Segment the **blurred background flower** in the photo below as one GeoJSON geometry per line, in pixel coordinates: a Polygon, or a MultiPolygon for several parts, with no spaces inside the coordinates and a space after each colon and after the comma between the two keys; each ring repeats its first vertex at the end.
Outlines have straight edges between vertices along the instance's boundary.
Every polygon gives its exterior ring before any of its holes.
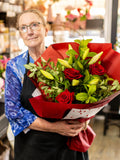
{"type": "Polygon", "coordinates": [[[71,22],[75,22],[77,20],[78,16],[70,13],[71,14],[69,14],[65,16],[66,20],[70,21],[71,22]]]}
{"type": "Polygon", "coordinates": [[[90,11],[91,8],[93,4],[91,0],[85,0],[84,2],[84,6],[83,4],[82,6],[78,8],[74,8],[73,6],[69,5],[65,8],[65,9],[67,13],[65,16],[66,22],[65,24],[70,28],[75,30],[78,29],[85,29],[86,27],[86,20],[91,18],[90,11]]]}
{"type": "Polygon", "coordinates": [[[8,58],[5,56],[0,55],[0,97],[1,99],[4,94],[5,82],[5,75],[6,65],[10,58],[8,58]]]}
{"type": "Polygon", "coordinates": [[[92,1],[88,0],[85,0],[85,2],[86,2],[82,8],[77,8],[77,10],[79,14],[80,20],[85,20],[90,19],[90,10],[93,4],[92,1]]]}

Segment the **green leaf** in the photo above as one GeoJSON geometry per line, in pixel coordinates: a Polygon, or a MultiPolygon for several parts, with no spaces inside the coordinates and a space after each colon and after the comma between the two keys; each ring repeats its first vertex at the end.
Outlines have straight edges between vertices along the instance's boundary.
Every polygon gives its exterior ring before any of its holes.
{"type": "Polygon", "coordinates": [[[92,57],[98,54],[95,52],[89,52],[87,57],[92,57]]]}
{"type": "Polygon", "coordinates": [[[91,80],[90,79],[89,84],[93,85],[94,83],[94,85],[97,84],[98,84],[99,80],[98,78],[95,78],[91,80]]]}
{"type": "Polygon", "coordinates": [[[118,87],[114,85],[113,87],[112,85],[111,91],[116,89],[118,87]]]}
{"type": "Polygon", "coordinates": [[[41,62],[44,68],[46,66],[46,62],[41,62]]]}
{"type": "Polygon", "coordinates": [[[107,87],[105,86],[100,86],[101,89],[106,90],[107,90],[107,87]]]}
{"type": "Polygon", "coordinates": [[[41,61],[45,63],[48,62],[42,57],[41,56],[41,61]]]}
{"type": "Polygon", "coordinates": [[[57,95],[58,95],[63,92],[63,90],[59,88],[58,90],[57,88],[57,95]]]}
{"type": "Polygon", "coordinates": [[[87,92],[88,92],[88,85],[87,84],[83,84],[84,87],[87,92]]]}
{"type": "Polygon", "coordinates": [[[115,81],[111,84],[117,86],[119,85],[119,84],[118,80],[113,80],[115,81]]]}
{"type": "Polygon", "coordinates": [[[80,69],[83,70],[84,68],[81,62],[79,61],[77,61],[77,64],[80,69]]]}
{"type": "Polygon", "coordinates": [[[53,69],[55,66],[54,62],[52,61],[51,60],[50,64],[53,69]]]}
{"type": "Polygon", "coordinates": [[[120,90],[120,85],[118,85],[116,89],[116,90],[120,90]]]}
{"type": "Polygon", "coordinates": [[[100,86],[105,85],[106,85],[106,80],[102,80],[100,83],[100,86]]]}
{"type": "Polygon", "coordinates": [[[114,81],[114,79],[109,77],[108,76],[106,80],[109,81],[114,81]]]}
{"type": "Polygon", "coordinates": [[[31,69],[31,66],[29,64],[25,64],[24,67],[29,70],[31,69]]]}
{"type": "Polygon", "coordinates": [[[90,79],[90,75],[88,70],[85,70],[85,74],[84,72],[85,76],[85,77],[83,81],[85,83],[90,79]]]}
{"type": "Polygon", "coordinates": [[[66,80],[64,81],[65,89],[68,89],[70,85],[70,84],[69,80],[66,80]]]}
{"type": "Polygon", "coordinates": [[[38,61],[37,64],[40,68],[42,67],[40,63],[38,61]]]}
{"type": "Polygon", "coordinates": [[[29,76],[30,78],[34,76],[36,74],[33,72],[29,74],[29,76]]]}
{"type": "Polygon", "coordinates": [[[81,40],[77,39],[73,41],[75,41],[75,42],[80,44],[80,48],[88,47],[87,46],[90,41],[92,41],[92,39],[88,39],[84,40],[85,39],[81,40]]]}
{"type": "Polygon", "coordinates": [[[94,79],[99,79],[100,81],[100,76],[98,75],[92,75],[91,77],[94,79]]]}
{"type": "Polygon", "coordinates": [[[32,67],[36,67],[36,64],[32,63],[30,63],[28,64],[32,67]]]}
{"type": "Polygon", "coordinates": [[[63,77],[60,77],[59,79],[62,84],[63,81],[63,77]]]}
{"type": "Polygon", "coordinates": [[[90,102],[89,97],[88,98],[85,102],[87,104],[90,102]]]}
{"type": "Polygon", "coordinates": [[[76,96],[76,100],[84,102],[85,101],[88,99],[88,94],[84,92],[80,92],[82,93],[78,93],[76,96]]]}
{"type": "Polygon", "coordinates": [[[50,88],[47,86],[42,86],[41,89],[44,90],[50,88]]]}
{"type": "Polygon", "coordinates": [[[119,85],[119,81],[118,80],[114,80],[112,84],[112,86],[111,90],[115,90],[116,89],[120,87],[118,87],[119,85]]]}
{"type": "Polygon", "coordinates": [[[94,103],[98,101],[95,97],[90,96],[89,98],[89,102],[92,103],[94,103]]]}
{"type": "Polygon", "coordinates": [[[89,85],[89,89],[88,94],[91,95],[95,92],[97,88],[96,85],[89,85]]]}
{"type": "Polygon", "coordinates": [[[37,71],[37,68],[33,67],[35,68],[30,69],[31,72],[33,72],[37,71]]]}
{"type": "Polygon", "coordinates": [[[103,51],[101,52],[96,55],[92,57],[88,64],[91,65],[97,62],[103,53],[103,51]]]}
{"type": "Polygon", "coordinates": [[[36,75],[38,78],[41,74],[41,72],[39,71],[38,72],[37,70],[36,75]]]}
{"type": "Polygon", "coordinates": [[[73,55],[74,56],[79,54],[74,50],[72,49],[68,49],[70,50],[66,51],[66,54],[69,55],[73,55]]]}
{"type": "Polygon", "coordinates": [[[73,62],[73,56],[71,54],[68,60],[68,62],[71,66],[73,62]]]}

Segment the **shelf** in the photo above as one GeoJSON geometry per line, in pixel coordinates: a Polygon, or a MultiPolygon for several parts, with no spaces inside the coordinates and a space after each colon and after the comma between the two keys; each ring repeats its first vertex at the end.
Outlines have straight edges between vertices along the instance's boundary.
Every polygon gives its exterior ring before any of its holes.
{"type": "Polygon", "coordinates": [[[2,116],[0,116],[0,138],[5,137],[7,133],[8,123],[8,121],[6,117],[5,118],[5,114],[2,114],[2,116]]]}
{"type": "Polygon", "coordinates": [[[7,57],[10,57],[10,54],[17,51],[17,52],[19,51],[19,47],[17,41],[18,43],[18,35],[19,37],[16,27],[16,21],[17,15],[23,11],[24,5],[24,1],[13,1],[15,2],[11,1],[3,1],[5,2],[0,2],[0,18],[1,22],[0,27],[0,42],[3,42],[1,43],[0,44],[0,54],[3,55],[7,55],[7,57]]]}

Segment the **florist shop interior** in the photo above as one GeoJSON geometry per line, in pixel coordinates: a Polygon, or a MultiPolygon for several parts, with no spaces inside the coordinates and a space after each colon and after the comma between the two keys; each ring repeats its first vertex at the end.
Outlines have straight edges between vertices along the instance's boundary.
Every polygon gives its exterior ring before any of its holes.
{"type": "MultiPolygon", "coordinates": [[[[45,43],[46,47],[52,44],[64,42],[74,42],[75,39],[83,40],[84,39],[92,39],[91,43],[111,43],[114,50],[120,53],[120,0],[28,0],[0,0],[0,160],[14,160],[14,137],[12,133],[11,128],[7,119],[5,115],[4,106],[5,99],[4,98],[5,76],[5,67],[7,62],[12,58],[20,54],[27,49],[19,34],[19,32],[16,27],[16,18],[18,14],[27,9],[32,8],[36,8],[40,10],[44,16],[47,23],[48,33],[45,39],[45,43]]],[[[116,160],[120,159],[120,155],[119,151],[120,145],[120,97],[119,95],[111,101],[90,120],[90,125],[93,129],[96,134],[95,140],[94,141],[89,149],[89,156],[90,160],[116,160]]]]}

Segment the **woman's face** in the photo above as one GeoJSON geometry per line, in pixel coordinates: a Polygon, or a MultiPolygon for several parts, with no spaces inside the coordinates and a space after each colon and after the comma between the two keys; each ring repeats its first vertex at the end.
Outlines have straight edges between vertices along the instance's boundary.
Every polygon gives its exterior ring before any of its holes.
{"type": "Polygon", "coordinates": [[[20,16],[19,21],[19,28],[21,37],[23,40],[25,44],[28,48],[34,48],[39,47],[43,42],[44,44],[44,39],[47,33],[47,30],[43,24],[41,19],[37,14],[29,12],[30,13],[25,13],[20,16]],[[25,29],[26,27],[26,31],[25,29]]]}

